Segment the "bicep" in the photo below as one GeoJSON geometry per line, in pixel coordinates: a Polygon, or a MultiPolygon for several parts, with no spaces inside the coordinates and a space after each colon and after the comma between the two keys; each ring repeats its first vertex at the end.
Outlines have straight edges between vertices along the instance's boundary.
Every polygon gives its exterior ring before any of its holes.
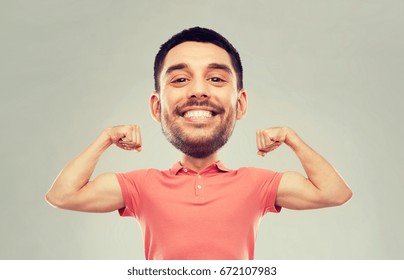
{"type": "Polygon", "coordinates": [[[85,186],[69,198],[70,202],[68,203],[71,210],[81,211],[86,212],[109,212],[117,210],[125,206],[120,186],[117,178],[114,173],[106,173],[98,176],[92,181],[88,182],[85,186]]]}
{"type": "Polygon", "coordinates": [[[297,172],[285,172],[279,184],[276,200],[276,205],[290,209],[300,210],[303,209],[312,209],[326,207],[324,203],[322,198],[322,194],[319,189],[312,184],[310,180],[309,180],[301,174],[297,172]]]}

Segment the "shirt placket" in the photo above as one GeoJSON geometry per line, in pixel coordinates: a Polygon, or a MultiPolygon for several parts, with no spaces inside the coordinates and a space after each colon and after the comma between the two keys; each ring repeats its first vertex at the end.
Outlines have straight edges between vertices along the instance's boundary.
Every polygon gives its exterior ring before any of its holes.
{"type": "Polygon", "coordinates": [[[186,168],[185,167],[183,171],[189,176],[193,176],[194,178],[194,189],[195,199],[196,203],[203,203],[205,200],[205,189],[203,177],[202,175],[186,168]]]}
{"type": "Polygon", "coordinates": [[[196,197],[204,197],[204,188],[205,190],[202,180],[202,175],[200,174],[196,174],[195,179],[195,193],[196,197]]]}

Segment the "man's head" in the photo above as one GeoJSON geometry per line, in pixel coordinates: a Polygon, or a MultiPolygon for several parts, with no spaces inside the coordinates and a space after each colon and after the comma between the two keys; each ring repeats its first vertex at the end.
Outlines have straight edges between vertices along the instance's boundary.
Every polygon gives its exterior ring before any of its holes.
{"type": "Polygon", "coordinates": [[[241,63],[237,51],[222,36],[211,30],[199,28],[186,30],[172,37],[167,43],[163,44],[159,53],[156,57],[155,70],[156,90],[150,98],[151,111],[154,118],[161,123],[163,132],[167,139],[177,148],[187,155],[196,158],[204,158],[213,154],[227,142],[234,128],[236,120],[241,118],[245,115],[247,106],[246,95],[242,87],[241,63]],[[236,59],[228,52],[229,47],[233,55],[236,54],[236,59]],[[192,34],[193,29],[197,34],[192,34]]]}
{"type": "Polygon", "coordinates": [[[198,27],[192,27],[194,28],[187,29],[171,37],[168,41],[161,45],[160,49],[155,58],[154,65],[154,75],[155,91],[158,92],[160,91],[160,76],[161,72],[166,56],[171,49],[180,44],[186,42],[191,42],[210,43],[215,45],[225,50],[229,55],[234,69],[236,73],[237,79],[237,89],[240,90],[243,88],[243,70],[242,65],[239,54],[229,41],[217,32],[210,29],[198,27]]]}

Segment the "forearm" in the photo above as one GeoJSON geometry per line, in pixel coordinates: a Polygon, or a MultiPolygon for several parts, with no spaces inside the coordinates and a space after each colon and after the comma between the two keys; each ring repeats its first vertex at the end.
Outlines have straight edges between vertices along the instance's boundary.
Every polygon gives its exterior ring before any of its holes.
{"type": "Polygon", "coordinates": [[[89,182],[99,159],[103,153],[111,144],[111,140],[107,133],[104,130],[99,137],[79,155],[65,166],[52,185],[52,186],[46,196],[48,201],[53,204],[57,204],[70,195],[78,191],[89,182]]]}
{"type": "Polygon", "coordinates": [[[285,142],[295,153],[299,159],[306,173],[308,179],[316,188],[320,190],[324,197],[329,197],[337,201],[345,201],[347,197],[350,197],[351,191],[343,179],[331,164],[323,157],[309,146],[291,129],[287,129],[287,132],[285,142]]]}

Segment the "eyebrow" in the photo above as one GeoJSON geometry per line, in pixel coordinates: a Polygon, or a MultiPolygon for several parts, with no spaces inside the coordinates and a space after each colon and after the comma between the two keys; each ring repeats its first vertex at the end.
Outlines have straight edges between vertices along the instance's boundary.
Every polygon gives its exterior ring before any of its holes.
{"type": "Polygon", "coordinates": [[[176,70],[180,70],[184,69],[189,68],[187,64],[183,63],[179,63],[181,64],[176,64],[169,67],[168,68],[165,73],[165,76],[167,76],[172,72],[176,70]]]}
{"type": "Polygon", "coordinates": [[[233,72],[229,66],[225,64],[213,63],[212,63],[208,65],[208,69],[216,69],[223,70],[230,74],[233,74],[233,72]]]}
{"type": "MultiPolygon", "coordinates": [[[[233,72],[229,66],[225,64],[214,63],[210,63],[207,68],[210,69],[216,69],[223,70],[230,74],[233,74],[233,72]]],[[[184,63],[178,63],[180,64],[176,64],[169,67],[168,68],[165,72],[165,76],[167,76],[171,73],[176,70],[180,70],[189,68],[188,64],[184,63]]]]}

